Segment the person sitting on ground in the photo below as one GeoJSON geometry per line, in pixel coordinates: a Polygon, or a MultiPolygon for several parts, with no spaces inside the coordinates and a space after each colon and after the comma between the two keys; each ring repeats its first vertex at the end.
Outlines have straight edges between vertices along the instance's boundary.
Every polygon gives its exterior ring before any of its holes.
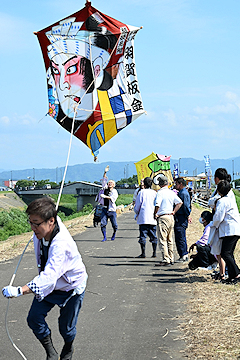
{"type": "Polygon", "coordinates": [[[203,234],[199,240],[198,240],[189,247],[189,253],[194,250],[195,246],[197,250],[197,253],[190,256],[191,259],[193,259],[188,265],[190,270],[194,270],[199,267],[207,267],[212,264],[216,262],[216,259],[210,252],[211,249],[209,245],[207,245],[210,231],[210,223],[212,220],[213,214],[209,211],[203,211],[199,220],[200,223],[203,224],[204,228],[203,234]]]}
{"type": "MultiPolygon", "coordinates": [[[[209,224],[212,220],[213,216],[211,212],[209,211],[203,211],[200,216],[199,221],[202,225],[203,223],[204,229],[203,234],[199,240],[198,240],[189,247],[189,252],[194,250],[194,246],[195,247],[197,248],[198,245],[204,246],[207,244],[209,236],[210,230],[210,226],[209,224]]],[[[191,254],[191,258],[193,257],[191,254]]]]}

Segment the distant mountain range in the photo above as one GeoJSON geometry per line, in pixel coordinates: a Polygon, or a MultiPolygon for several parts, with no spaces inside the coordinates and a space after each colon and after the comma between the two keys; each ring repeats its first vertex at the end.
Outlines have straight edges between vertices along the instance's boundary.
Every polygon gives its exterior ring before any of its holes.
{"type": "MultiPolygon", "coordinates": [[[[90,182],[99,181],[102,177],[105,166],[110,165],[110,170],[107,176],[117,181],[121,179],[131,177],[135,174],[137,174],[135,165],[133,161],[125,162],[119,162],[89,163],[70,166],[68,167],[65,181],[86,181],[90,182]]],[[[47,169],[30,169],[20,170],[4,171],[0,172],[0,181],[9,180],[19,180],[28,178],[38,180],[48,179],[59,183],[62,179],[64,171],[64,167],[59,168],[47,169]]],[[[188,172],[188,176],[201,173],[205,171],[205,165],[204,160],[200,161],[192,158],[183,158],[179,159],[171,159],[170,163],[172,172],[175,163],[180,163],[180,168],[182,177],[184,173],[188,172]]],[[[222,167],[227,169],[231,176],[235,173],[234,178],[240,178],[240,175],[235,174],[240,171],[240,157],[234,157],[236,158],[224,159],[211,159],[210,162],[213,174],[217,168],[222,167]]]]}

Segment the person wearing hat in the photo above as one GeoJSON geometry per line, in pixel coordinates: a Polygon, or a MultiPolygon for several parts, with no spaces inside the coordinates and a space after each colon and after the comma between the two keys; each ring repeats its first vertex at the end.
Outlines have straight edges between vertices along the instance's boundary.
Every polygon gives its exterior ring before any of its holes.
{"type": "Polygon", "coordinates": [[[167,266],[174,263],[173,248],[173,239],[174,221],[174,217],[175,213],[179,210],[182,205],[182,201],[176,194],[176,193],[168,188],[168,179],[165,175],[161,174],[158,177],[160,189],[157,193],[155,201],[155,217],[157,220],[157,227],[160,247],[162,251],[162,255],[163,259],[161,262],[156,264],[156,266],[167,266]]]}

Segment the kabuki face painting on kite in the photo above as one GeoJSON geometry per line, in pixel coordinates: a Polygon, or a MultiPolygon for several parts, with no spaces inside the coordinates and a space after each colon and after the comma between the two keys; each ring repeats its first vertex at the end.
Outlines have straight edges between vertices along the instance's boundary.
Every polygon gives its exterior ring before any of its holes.
{"type": "MultiPolygon", "coordinates": [[[[64,114],[70,118],[73,118],[75,109],[76,109],[76,113],[75,118],[82,121],[86,120],[87,113],[85,109],[90,109],[94,107],[92,93],[88,93],[88,88],[92,85],[87,83],[86,64],[87,60],[90,68],[90,63],[87,59],[81,56],[72,55],[68,54],[57,54],[51,61],[51,67],[53,76],[56,86],[56,90],[58,99],[64,114]]],[[[99,65],[95,70],[95,77],[98,77],[99,65]]]]}
{"type": "Polygon", "coordinates": [[[140,28],[124,24],[104,14],[92,7],[90,2],[87,2],[85,8],[54,24],[36,33],[41,47],[45,63],[48,89],[49,110],[48,114],[69,132],[73,129],[73,134],[87,145],[95,156],[101,146],[145,112],[143,106],[137,78],[134,54],[134,39],[140,28]]]}

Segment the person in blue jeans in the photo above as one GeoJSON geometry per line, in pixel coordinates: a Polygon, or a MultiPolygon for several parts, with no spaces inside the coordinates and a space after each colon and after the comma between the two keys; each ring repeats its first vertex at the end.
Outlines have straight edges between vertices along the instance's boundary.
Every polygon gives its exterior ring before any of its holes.
{"type": "Polygon", "coordinates": [[[179,255],[179,259],[175,262],[183,262],[188,261],[188,253],[186,237],[186,230],[190,221],[191,223],[191,218],[189,218],[191,211],[191,204],[190,197],[189,193],[186,188],[186,181],[182,178],[177,178],[175,182],[175,187],[178,192],[178,196],[182,201],[183,203],[181,207],[175,215],[175,223],[174,227],[175,241],[177,249],[179,255]]]}
{"type": "Polygon", "coordinates": [[[31,227],[34,232],[33,239],[38,271],[38,275],[24,286],[7,286],[2,289],[3,297],[10,298],[29,294],[34,295],[34,297],[27,319],[28,324],[31,329],[46,351],[47,360],[71,360],[73,353],[73,344],[76,334],[76,326],[79,313],[83,300],[87,281],[87,277],[86,269],[76,244],[65,226],[57,215],[56,206],[51,198],[43,198],[37,199],[30,203],[26,211],[29,217],[28,221],[31,227]],[[45,319],[50,310],[56,305],[60,308],[60,315],[58,319],[59,327],[59,331],[64,341],[64,345],[60,354],[60,358],[52,342],[51,331],[45,319]]]}
{"type": "Polygon", "coordinates": [[[101,217],[101,230],[103,235],[103,239],[102,242],[105,242],[107,239],[106,232],[106,228],[108,221],[109,218],[113,229],[113,233],[111,239],[112,241],[115,240],[116,232],[118,227],[117,223],[116,208],[116,203],[115,203],[118,197],[118,193],[116,189],[115,188],[115,181],[113,180],[108,180],[106,173],[109,171],[109,166],[107,166],[104,171],[102,182],[102,188],[100,196],[101,200],[101,204],[103,205],[101,217]]]}
{"type": "Polygon", "coordinates": [[[157,222],[154,216],[155,204],[155,199],[157,194],[155,190],[151,189],[152,184],[152,180],[149,176],[144,179],[144,188],[140,190],[137,196],[134,208],[136,215],[137,224],[139,225],[139,230],[140,234],[138,243],[139,242],[141,249],[141,253],[137,258],[145,258],[146,256],[145,250],[146,246],[146,239],[148,236],[152,245],[153,252],[152,257],[156,258],[156,252],[158,240],[156,234],[156,230],[157,222]]]}

